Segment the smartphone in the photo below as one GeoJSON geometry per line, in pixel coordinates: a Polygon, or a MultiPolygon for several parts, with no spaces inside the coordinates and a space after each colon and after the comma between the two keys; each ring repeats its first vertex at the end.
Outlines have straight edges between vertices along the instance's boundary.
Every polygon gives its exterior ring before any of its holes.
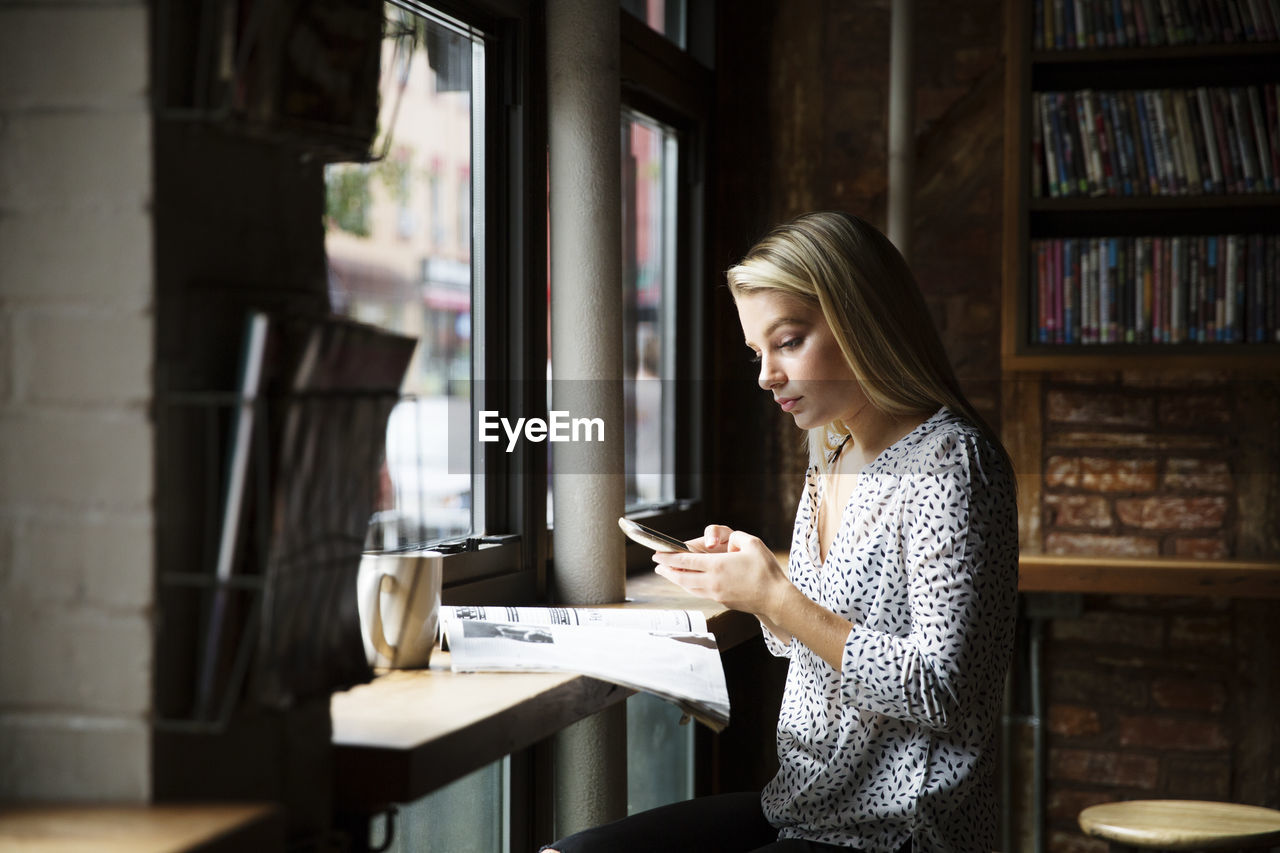
{"type": "Polygon", "coordinates": [[[618,522],[619,526],[626,535],[634,541],[658,552],[687,551],[691,550],[681,541],[635,522],[624,517],[619,517],[618,522]]]}

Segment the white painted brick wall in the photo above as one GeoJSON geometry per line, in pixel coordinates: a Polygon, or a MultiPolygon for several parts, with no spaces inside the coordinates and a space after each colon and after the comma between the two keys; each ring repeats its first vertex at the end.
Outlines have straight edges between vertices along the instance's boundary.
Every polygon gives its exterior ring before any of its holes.
{"type": "Polygon", "coordinates": [[[59,411],[33,409],[18,413],[0,411],[0,482],[5,484],[0,494],[0,511],[61,511],[67,508],[128,510],[149,513],[153,492],[151,469],[153,453],[151,427],[144,411],[126,411],[75,410],[59,411]]]}
{"type": "Polygon", "coordinates": [[[11,715],[0,719],[0,801],[28,800],[101,802],[143,800],[149,785],[150,744],[148,728],[142,720],[50,715],[11,715]]]}
{"type": "Polygon", "coordinates": [[[15,361],[23,366],[22,384],[17,390],[18,399],[36,403],[91,404],[122,404],[140,407],[151,395],[152,347],[150,343],[151,317],[140,313],[95,308],[89,309],[60,308],[22,311],[15,318],[15,361]]]}
{"type": "MultiPolygon", "coordinates": [[[[22,208],[143,205],[150,197],[150,117],[145,111],[109,112],[81,110],[69,112],[10,112],[0,127],[0,196],[5,197],[7,207],[22,208]]],[[[59,242],[76,237],[72,233],[49,234],[47,239],[59,242]]]]}
{"type": "Polygon", "coordinates": [[[0,109],[88,107],[99,109],[108,104],[137,109],[146,95],[148,53],[145,49],[121,50],[121,45],[136,44],[137,33],[147,30],[147,13],[142,4],[79,10],[72,14],[52,2],[44,6],[5,11],[0,29],[0,109]]]}
{"type": "Polygon", "coordinates": [[[0,650],[0,800],[146,800],[151,796],[149,722],[152,700],[154,545],[152,390],[154,275],[153,269],[151,120],[148,101],[149,27],[147,2],[48,1],[0,8],[0,650]]]}
{"type": "Polygon", "coordinates": [[[110,514],[90,511],[68,513],[62,517],[47,513],[19,524],[16,533],[11,534],[12,554],[11,586],[16,593],[38,605],[79,605],[121,611],[136,610],[138,602],[147,600],[152,595],[152,578],[134,567],[152,565],[154,561],[154,527],[138,514],[110,514]],[[61,570],[52,574],[46,569],[57,565],[61,570]]]}
{"type": "Polygon", "coordinates": [[[34,209],[26,207],[19,216],[0,216],[0,258],[4,258],[0,286],[0,298],[25,303],[75,302],[86,305],[109,305],[119,310],[139,310],[154,303],[152,220],[149,212],[135,202],[129,206],[34,209]],[[111,288],[103,288],[103,281],[112,282],[111,288]]]}
{"type": "MultiPolygon", "coordinates": [[[[12,385],[13,335],[12,326],[7,312],[4,308],[4,297],[0,293],[0,407],[8,402],[12,385]]],[[[0,244],[0,285],[3,281],[3,275],[7,257],[3,249],[4,245],[0,244]]],[[[0,219],[1,225],[4,219],[0,219]]]]}
{"type": "Polygon", "coordinates": [[[0,590],[10,590],[10,577],[14,574],[15,550],[15,534],[14,530],[15,520],[0,514],[0,590]]]}
{"type": "Polygon", "coordinates": [[[94,713],[142,719],[150,706],[151,627],[147,616],[132,610],[117,611],[84,606],[34,604],[22,610],[0,615],[0,643],[7,651],[0,659],[0,695],[5,695],[7,711],[54,712],[85,715],[94,713]]]}

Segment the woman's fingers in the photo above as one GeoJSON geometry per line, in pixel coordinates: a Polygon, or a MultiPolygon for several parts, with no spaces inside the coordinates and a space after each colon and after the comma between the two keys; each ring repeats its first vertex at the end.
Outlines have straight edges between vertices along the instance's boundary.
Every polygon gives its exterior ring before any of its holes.
{"type": "Polygon", "coordinates": [[[727,526],[713,524],[706,527],[702,536],[684,542],[693,553],[723,553],[726,549],[726,545],[733,530],[727,526]]]}
{"type": "Polygon", "coordinates": [[[712,524],[706,527],[703,534],[695,539],[687,540],[685,544],[695,553],[723,553],[726,549],[726,545],[732,532],[731,528],[721,525],[712,524]]]}
{"type": "Polygon", "coordinates": [[[694,595],[715,600],[735,609],[757,612],[779,573],[776,560],[758,537],[720,525],[709,525],[701,540],[690,540],[691,552],[657,552],[652,555],[656,573],[694,595]],[[707,543],[714,538],[716,550],[708,550],[707,543]]]}
{"type": "Polygon", "coordinates": [[[708,577],[705,572],[659,563],[655,568],[655,572],[669,581],[679,586],[692,595],[705,598],[714,598],[708,585],[708,577]]]}
{"type": "Polygon", "coordinates": [[[684,571],[702,571],[705,567],[700,565],[702,558],[707,555],[698,553],[676,552],[654,552],[652,558],[654,562],[669,569],[684,571]]]}
{"type": "Polygon", "coordinates": [[[730,531],[726,539],[727,550],[734,551],[755,550],[762,545],[762,541],[757,537],[739,530],[730,531]]]}
{"type": "Polygon", "coordinates": [[[733,532],[728,526],[713,524],[706,527],[704,533],[704,546],[710,551],[723,551],[733,532]]]}

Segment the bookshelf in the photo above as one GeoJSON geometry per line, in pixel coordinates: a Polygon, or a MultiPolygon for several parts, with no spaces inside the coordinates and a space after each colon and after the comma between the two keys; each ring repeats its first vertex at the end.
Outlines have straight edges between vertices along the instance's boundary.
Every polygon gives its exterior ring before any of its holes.
{"type": "MultiPolygon", "coordinates": [[[[1239,40],[1149,45],[1129,37],[1124,45],[1037,49],[1032,27],[1043,24],[1040,8],[1054,9],[1054,0],[1007,0],[1002,365],[1008,371],[1219,367],[1231,370],[1269,372],[1280,370],[1280,202],[1280,163],[1260,146],[1278,146],[1276,118],[1268,118],[1267,96],[1280,108],[1267,84],[1280,84],[1280,41],[1239,40]],[[1230,109],[1233,96],[1247,113],[1242,124],[1252,128],[1250,89],[1263,117],[1262,138],[1254,136],[1254,161],[1246,177],[1243,159],[1225,181],[1231,148],[1210,153],[1209,144],[1217,139],[1207,109],[1208,137],[1198,111],[1206,104],[1230,109]],[[1169,108],[1165,151],[1144,152],[1138,101],[1152,108],[1150,129],[1155,132],[1155,107],[1169,108]],[[1070,173],[1062,162],[1062,144],[1073,132],[1075,126],[1070,173]],[[1057,159],[1060,192],[1049,187],[1050,158],[1057,159]],[[1226,283],[1227,255],[1238,280],[1226,283]],[[1081,126],[1099,128],[1092,140],[1080,133],[1081,126]],[[1217,184],[1209,167],[1218,153],[1217,184]]],[[[1089,10],[1143,7],[1143,0],[1100,3],[1079,2],[1089,10]]],[[[1163,4],[1190,12],[1200,4],[1181,1],[1163,4]]],[[[1234,123],[1229,119],[1219,145],[1232,138],[1234,123]]],[[[1111,20],[1095,19],[1100,33],[1111,20]]]]}

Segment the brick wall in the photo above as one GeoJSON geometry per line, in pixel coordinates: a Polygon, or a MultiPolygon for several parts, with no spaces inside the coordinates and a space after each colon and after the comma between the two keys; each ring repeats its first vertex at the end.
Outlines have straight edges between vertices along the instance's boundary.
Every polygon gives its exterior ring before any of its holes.
{"type": "MultiPolygon", "coordinates": [[[[890,3],[832,3],[823,0],[741,0],[721,6],[721,44],[718,60],[720,120],[716,161],[719,169],[717,274],[739,257],[773,223],[810,210],[843,208],[886,228],[887,145],[890,3]]],[[[971,400],[993,423],[999,421],[999,356],[1002,80],[1001,0],[916,2],[916,160],[912,265],[956,370],[971,400]]],[[[746,385],[747,400],[729,399],[712,422],[762,422],[774,428],[768,436],[749,429],[736,436],[715,435],[727,459],[762,459],[771,481],[728,491],[723,501],[733,519],[783,546],[788,541],[805,461],[794,425],[765,405],[756,406],[746,385]],[[762,492],[775,497],[767,507],[754,497],[762,492]]],[[[728,298],[717,291],[713,311],[720,365],[740,365],[741,333],[728,298]]]]}
{"type": "MultiPolygon", "coordinates": [[[[1075,830],[1075,814],[1089,802],[1139,796],[1213,796],[1280,807],[1280,631],[1275,602],[1201,598],[1106,596],[1085,598],[1080,615],[1049,622],[1046,645],[1049,759],[1046,806],[1050,845],[1056,851],[1103,849],[1075,830]]],[[[1025,547],[1063,553],[1206,557],[1274,557],[1280,553],[1280,449],[1274,425],[1280,422],[1276,383],[1213,372],[1161,373],[1145,376],[1115,372],[1047,375],[1038,400],[1043,476],[1037,505],[1043,520],[1025,547]]],[[[742,20],[729,33],[719,69],[729,126],[721,137],[720,164],[735,177],[722,188],[722,257],[730,262],[768,222],[809,209],[840,206],[884,223],[889,3],[743,0],[722,10],[742,20]],[[751,99],[760,85],[768,88],[768,116],[763,121],[751,99]]],[[[917,152],[913,267],[962,381],[980,409],[998,419],[1003,89],[1002,4],[996,0],[916,3],[917,152]]],[[[745,522],[788,536],[802,463],[789,424],[764,439],[773,482],[744,492],[737,504],[745,522]],[[763,506],[758,494],[777,496],[763,506]]],[[[747,429],[724,445],[730,456],[760,458],[761,435],[747,429]]],[[[725,363],[731,363],[741,345],[734,316],[726,313],[720,327],[725,363]]],[[[774,414],[725,406],[725,417],[766,424],[774,414]]],[[[1029,762],[1017,767],[1015,799],[1025,804],[1030,787],[1029,762]]],[[[1029,849],[1026,808],[1019,810],[1021,849],[1029,849]]]]}
{"type": "Polygon", "coordinates": [[[141,801],[149,797],[153,577],[152,440],[148,411],[152,395],[151,123],[147,103],[148,15],[146,2],[49,2],[0,7],[0,651],[0,800],[72,799],[141,801]]]}
{"type": "Polygon", "coordinates": [[[1205,372],[1168,377],[1133,374],[1050,375],[1044,385],[1044,466],[1042,521],[1045,551],[1056,554],[1089,554],[1131,557],[1170,556],[1220,559],[1234,554],[1235,494],[1234,386],[1224,374],[1205,372]]]}
{"type": "MultiPolygon", "coordinates": [[[[1104,851],[1107,846],[1080,834],[1075,820],[1079,810],[1093,803],[1132,798],[1192,798],[1278,805],[1276,760],[1280,747],[1275,714],[1280,647],[1275,603],[1216,597],[1116,596],[1086,596],[1080,615],[1051,621],[1046,646],[1048,769],[1046,810],[1050,851],[1104,851]]],[[[1275,382],[1217,371],[1202,372],[1049,374],[1042,385],[1043,458],[1042,519],[1043,547],[1049,553],[1210,559],[1273,554],[1277,523],[1274,501],[1265,498],[1276,475],[1275,382]]]]}
{"type": "Polygon", "coordinates": [[[1075,822],[1078,812],[1088,805],[1120,799],[1161,798],[1233,799],[1234,711],[1251,685],[1243,678],[1233,625],[1231,601],[1227,599],[1106,596],[1087,598],[1081,616],[1052,621],[1046,650],[1048,759],[1047,816],[1050,851],[1106,851],[1107,845],[1082,837],[1075,822]]]}

